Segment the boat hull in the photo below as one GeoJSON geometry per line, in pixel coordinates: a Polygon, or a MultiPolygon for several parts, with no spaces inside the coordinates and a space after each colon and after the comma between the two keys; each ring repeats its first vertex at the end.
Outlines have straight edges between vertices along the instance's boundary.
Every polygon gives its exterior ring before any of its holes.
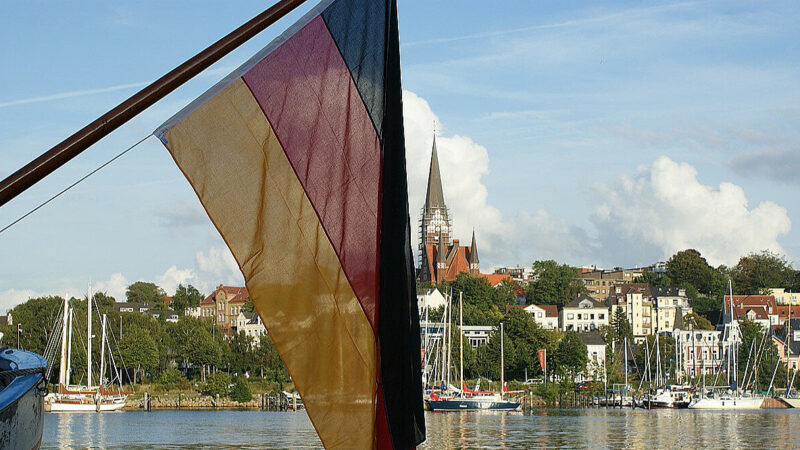
{"type": "Polygon", "coordinates": [[[516,402],[510,401],[480,400],[464,399],[453,399],[449,400],[427,400],[431,411],[483,411],[487,410],[498,411],[515,411],[520,410],[521,404],[516,402]]]}
{"type": "MultiPolygon", "coordinates": [[[[20,376],[13,379],[0,392],[0,448],[7,449],[21,449],[28,450],[39,447],[41,441],[43,428],[43,405],[44,393],[39,389],[42,379],[42,374],[35,374],[20,376]]],[[[46,364],[45,359],[34,353],[21,350],[4,350],[0,356],[0,364],[3,370],[19,369],[37,367],[46,364]]]]}
{"type": "Polygon", "coordinates": [[[689,408],[694,409],[719,410],[737,410],[760,409],[764,399],[756,397],[754,398],[701,398],[689,405],[689,408]]]}
{"type": "Polygon", "coordinates": [[[60,396],[52,393],[45,403],[45,409],[49,412],[104,412],[120,410],[125,407],[125,399],[113,400],[104,399],[99,404],[95,402],[93,397],[80,395],[66,395],[60,396]]]}
{"type": "Polygon", "coordinates": [[[800,408],[800,398],[794,398],[780,397],[780,400],[784,402],[790,406],[792,408],[800,408]]]}

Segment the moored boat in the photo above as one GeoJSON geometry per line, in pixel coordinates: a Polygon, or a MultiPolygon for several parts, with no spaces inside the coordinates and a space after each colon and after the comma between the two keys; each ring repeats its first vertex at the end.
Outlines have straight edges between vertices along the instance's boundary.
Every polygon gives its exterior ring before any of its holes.
{"type": "Polygon", "coordinates": [[[0,353],[0,448],[7,449],[27,449],[38,448],[41,441],[43,426],[43,401],[44,397],[43,374],[48,362],[41,356],[32,352],[15,349],[1,348],[0,353]]]}

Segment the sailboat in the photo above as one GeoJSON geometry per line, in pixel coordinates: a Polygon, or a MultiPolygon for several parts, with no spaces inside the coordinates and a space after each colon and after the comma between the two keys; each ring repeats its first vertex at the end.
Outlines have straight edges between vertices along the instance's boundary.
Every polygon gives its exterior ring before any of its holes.
{"type": "MultiPolygon", "coordinates": [[[[52,412],[68,412],[115,411],[123,408],[128,394],[121,389],[121,376],[117,376],[120,384],[116,392],[106,389],[104,376],[106,371],[106,348],[109,347],[106,334],[107,326],[107,316],[103,313],[102,322],[100,377],[97,385],[92,385],[92,354],[91,350],[92,334],[92,293],[89,287],[87,309],[87,377],[85,385],[74,385],[70,384],[71,368],[73,310],[69,306],[67,296],[65,296],[62,324],[61,343],[61,353],[58,391],[45,396],[45,411],[52,412]]],[[[110,358],[113,366],[113,357],[109,351],[110,358]]],[[[115,367],[113,372],[118,373],[115,367]]]]}
{"type": "Polygon", "coordinates": [[[518,411],[521,407],[521,403],[515,400],[504,398],[505,385],[504,380],[504,350],[503,339],[504,335],[503,322],[500,323],[501,341],[501,389],[500,393],[482,391],[474,392],[469,392],[464,383],[463,368],[463,294],[459,293],[459,324],[460,372],[461,388],[453,395],[431,393],[427,400],[428,405],[432,411],[469,411],[482,410],[505,411],[518,411]]]}
{"type": "MultiPolygon", "coordinates": [[[[696,397],[689,405],[691,409],[732,410],[760,409],[765,398],[738,391],[738,384],[737,356],[738,346],[742,339],[741,331],[738,326],[738,322],[733,319],[733,302],[732,285],[729,278],[730,303],[730,311],[724,313],[725,324],[723,341],[727,344],[727,374],[729,381],[729,389],[725,391],[714,391],[696,397]]],[[[723,302],[723,310],[728,307],[723,302]]]]}

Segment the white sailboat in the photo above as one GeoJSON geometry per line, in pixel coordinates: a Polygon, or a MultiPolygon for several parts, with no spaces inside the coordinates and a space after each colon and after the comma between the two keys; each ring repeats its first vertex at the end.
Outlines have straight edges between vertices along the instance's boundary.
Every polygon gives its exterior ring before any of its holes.
{"type": "MultiPolygon", "coordinates": [[[[719,410],[745,410],[760,409],[764,401],[763,397],[741,392],[738,388],[737,362],[736,357],[738,346],[742,339],[741,331],[733,317],[733,301],[732,286],[729,279],[730,302],[731,302],[729,314],[724,314],[725,325],[724,341],[727,347],[727,375],[730,388],[726,391],[716,391],[703,395],[699,395],[689,404],[689,408],[694,409],[719,410]]],[[[728,308],[723,302],[723,309],[728,308]]]]}
{"type": "MultiPolygon", "coordinates": [[[[108,344],[106,332],[107,328],[107,317],[103,313],[102,320],[100,378],[97,385],[93,385],[92,380],[91,344],[92,338],[92,293],[89,287],[87,309],[87,383],[83,385],[74,385],[70,384],[71,372],[71,360],[73,311],[69,306],[67,296],[65,296],[61,338],[61,353],[58,391],[45,396],[45,411],[54,412],[90,412],[113,411],[123,409],[128,394],[121,390],[121,377],[119,389],[115,392],[107,389],[104,383],[104,377],[106,370],[106,348],[108,344]]],[[[109,353],[113,365],[113,356],[109,353]]]]}

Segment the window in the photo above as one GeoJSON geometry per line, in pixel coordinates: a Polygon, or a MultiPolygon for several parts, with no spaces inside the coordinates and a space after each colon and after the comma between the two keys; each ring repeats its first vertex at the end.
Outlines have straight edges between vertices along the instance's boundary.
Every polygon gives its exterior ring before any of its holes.
{"type": "Polygon", "coordinates": [[[594,320],[595,319],[595,315],[593,314],[591,314],[590,317],[591,320],[594,320]]]}
{"type": "Polygon", "coordinates": [[[598,314],[600,315],[598,316],[600,320],[604,320],[605,319],[605,315],[604,313],[600,313],[602,314],[598,314]]]}
{"type": "Polygon", "coordinates": [[[574,314],[570,313],[566,315],[568,320],[573,320],[574,318],[574,314]]]}

